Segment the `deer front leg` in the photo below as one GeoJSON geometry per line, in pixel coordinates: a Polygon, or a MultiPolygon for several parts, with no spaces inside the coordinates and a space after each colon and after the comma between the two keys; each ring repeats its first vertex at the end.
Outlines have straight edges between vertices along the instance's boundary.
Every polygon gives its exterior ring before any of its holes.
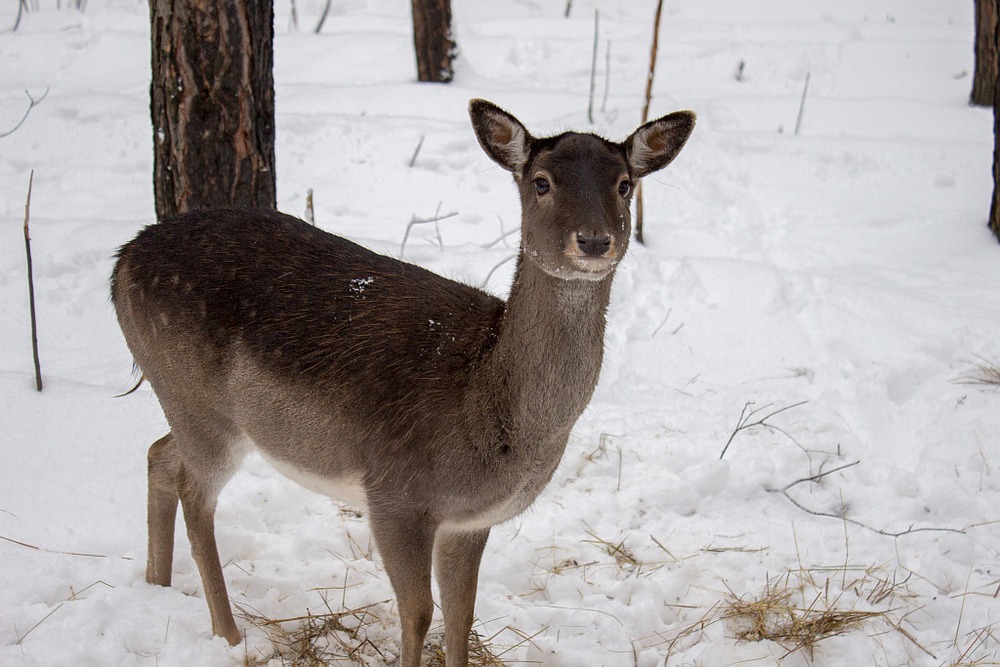
{"type": "Polygon", "coordinates": [[[431,584],[431,565],[435,527],[423,517],[406,514],[384,513],[372,506],[371,511],[371,524],[374,538],[395,593],[399,610],[402,634],[400,667],[419,667],[425,638],[431,622],[433,611],[431,584]]]}
{"type": "Polygon", "coordinates": [[[147,516],[148,542],[146,577],[147,583],[170,587],[171,583],[176,514],[179,500],[177,486],[178,461],[172,435],[168,433],[153,444],[148,450],[148,493],[147,516]]]}
{"type": "Polygon", "coordinates": [[[489,535],[489,528],[474,532],[439,532],[435,543],[434,554],[436,576],[441,593],[441,601],[445,622],[446,667],[466,667],[468,663],[469,638],[473,621],[481,557],[489,535]]]}

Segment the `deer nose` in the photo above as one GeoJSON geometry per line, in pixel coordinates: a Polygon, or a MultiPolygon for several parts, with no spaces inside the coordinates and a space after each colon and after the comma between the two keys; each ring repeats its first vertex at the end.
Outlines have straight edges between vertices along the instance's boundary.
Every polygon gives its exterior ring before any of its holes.
{"type": "Polygon", "coordinates": [[[578,248],[582,251],[584,255],[594,257],[601,257],[607,255],[611,249],[612,241],[611,236],[606,233],[594,233],[578,232],[576,236],[576,241],[578,248]]]}

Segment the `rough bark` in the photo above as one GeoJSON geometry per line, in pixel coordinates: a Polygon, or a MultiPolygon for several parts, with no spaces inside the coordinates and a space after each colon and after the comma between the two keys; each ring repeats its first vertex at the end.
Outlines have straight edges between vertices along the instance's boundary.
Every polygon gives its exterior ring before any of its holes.
{"type": "Polygon", "coordinates": [[[997,85],[999,55],[996,36],[998,29],[998,0],[975,0],[976,24],[975,55],[975,67],[972,91],[970,100],[971,104],[983,106],[992,106],[997,85]]]}
{"type": "Polygon", "coordinates": [[[273,44],[273,0],[255,0],[251,2],[224,0],[150,0],[152,55],[151,111],[154,135],[154,188],[157,217],[198,208],[233,206],[274,209],[276,205],[274,139],[273,44]]]}
{"type": "Polygon", "coordinates": [[[452,59],[458,54],[451,28],[451,11],[450,0],[412,0],[412,7],[414,42],[418,74],[418,80],[424,82],[450,82],[453,77],[452,59]]]}
{"type": "MultiPolygon", "coordinates": [[[[994,185],[988,224],[995,236],[1000,242],[1000,81],[995,81],[993,104],[994,124],[994,141],[993,174],[994,185]]],[[[996,44],[1000,47],[1000,33],[996,38],[996,44]]]]}

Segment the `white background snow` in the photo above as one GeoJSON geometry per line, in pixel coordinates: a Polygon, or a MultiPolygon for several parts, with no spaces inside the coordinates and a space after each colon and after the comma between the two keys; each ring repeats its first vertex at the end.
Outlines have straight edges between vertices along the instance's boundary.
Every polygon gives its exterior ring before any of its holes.
{"type": "MultiPolygon", "coordinates": [[[[985,227],[991,190],[992,113],[967,106],[973,62],[973,3],[968,0],[667,0],[663,16],[652,115],[689,107],[700,115],[695,134],[675,164],[645,182],[647,246],[634,245],[616,277],[602,381],[552,484],[525,515],[495,530],[482,567],[476,628],[514,662],[554,666],[773,665],[950,665],[1000,662],[1000,394],[962,381],[972,363],[1000,356],[1000,246],[985,227]],[[778,582],[806,582],[796,605],[885,612],[854,631],[790,654],[778,643],[740,641],[738,625],[722,619],[727,600],[753,599],[778,582]],[[738,435],[719,458],[748,403],[760,416],[801,403],[738,435]],[[806,74],[811,78],[800,133],[793,133],[806,74]]],[[[113,252],[152,219],[148,3],[138,0],[90,0],[83,12],[41,0],[12,33],[17,2],[8,0],[0,10],[0,132],[16,125],[33,97],[49,94],[0,146],[0,661],[10,665],[233,665],[270,649],[263,633],[247,624],[247,642],[234,648],[213,637],[197,571],[179,530],[173,589],[145,585],[145,448],[167,428],[148,386],[126,398],[113,398],[132,383],[131,362],[106,294],[113,252]],[[28,175],[34,169],[31,226],[44,392],[33,390],[22,224],[28,175]]],[[[439,224],[412,227],[404,258],[505,295],[515,253],[519,210],[510,177],[481,154],[466,118],[467,99],[482,96],[508,108],[538,134],[580,128],[622,139],[639,123],[655,1],[576,0],[568,20],[557,0],[454,0],[455,32],[461,51],[453,84],[415,84],[408,1],[336,0],[321,35],[311,33],[324,2],[298,0],[300,30],[290,26],[290,4],[278,0],[275,21],[278,207],[301,216],[311,187],[319,226],[397,257],[410,218],[457,212],[439,224]],[[601,18],[594,126],[586,115],[595,7],[601,18]]],[[[323,610],[321,588],[335,607],[372,605],[382,619],[368,630],[391,661],[398,628],[394,602],[364,520],[252,460],[221,496],[216,528],[233,602],[275,619],[323,610]]]]}

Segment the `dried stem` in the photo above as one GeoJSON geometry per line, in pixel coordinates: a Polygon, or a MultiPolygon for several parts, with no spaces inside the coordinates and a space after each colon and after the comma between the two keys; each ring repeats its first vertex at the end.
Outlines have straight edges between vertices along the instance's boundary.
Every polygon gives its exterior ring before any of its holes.
{"type": "Polygon", "coordinates": [[[3,138],[12,134],[24,123],[33,108],[43,101],[49,92],[49,88],[46,87],[45,92],[37,99],[33,98],[28,91],[24,91],[29,100],[29,106],[22,117],[14,127],[8,131],[0,132],[0,138],[3,138]]]}
{"type": "Polygon", "coordinates": [[[763,417],[754,421],[749,421],[756,415],[771,407],[771,403],[756,409],[751,409],[752,403],[746,403],[741,413],[741,416],[736,427],[730,436],[720,455],[720,460],[722,459],[736,436],[739,432],[758,426],[762,426],[770,430],[779,432],[784,434],[784,431],[772,425],[767,423],[767,420],[781,413],[803,405],[808,401],[802,401],[797,403],[777,409],[763,417]]]}
{"type": "Polygon", "coordinates": [[[588,109],[588,120],[590,124],[594,124],[593,111],[594,98],[596,83],[596,68],[599,38],[599,10],[595,8],[594,13],[594,39],[592,53],[592,63],[590,81],[588,109]]]}
{"type": "MultiPolygon", "coordinates": [[[[641,123],[645,124],[648,120],[658,47],[659,28],[662,11],[663,0],[658,0],[655,15],[652,45],[644,99],[644,104],[641,123]]],[[[643,197],[642,182],[640,181],[636,189],[636,240],[640,243],[644,243],[643,228],[643,197]]]]}
{"type": "Polygon", "coordinates": [[[798,113],[794,133],[797,137],[799,133],[804,112],[804,108],[808,90],[810,78],[810,73],[807,72],[805,80],[798,113]]]}
{"type": "Polygon", "coordinates": [[[29,185],[26,199],[24,224],[23,228],[26,254],[31,331],[32,347],[35,377],[35,387],[38,392],[42,391],[43,387],[40,368],[37,337],[36,311],[34,291],[32,262],[29,227],[30,209],[30,203],[33,180],[33,169],[29,177],[29,185]]]}

